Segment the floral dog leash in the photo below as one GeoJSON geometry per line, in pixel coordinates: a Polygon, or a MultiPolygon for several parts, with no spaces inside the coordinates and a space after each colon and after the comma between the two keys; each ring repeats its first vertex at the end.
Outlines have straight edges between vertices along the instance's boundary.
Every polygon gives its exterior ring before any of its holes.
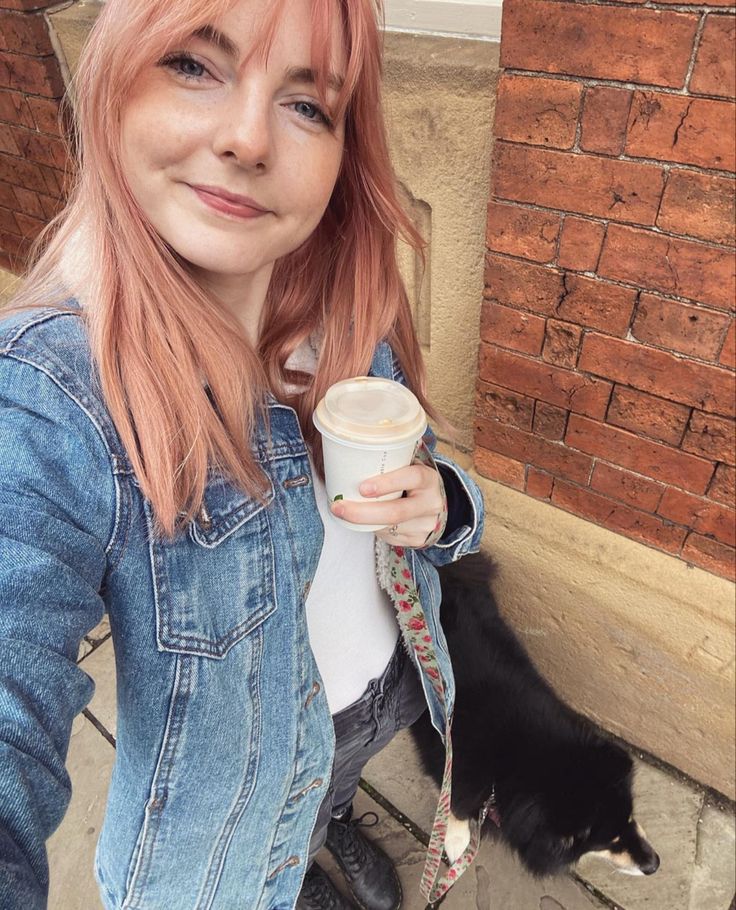
{"type": "MultiPolygon", "coordinates": [[[[390,546],[377,538],[377,560],[383,571],[384,586],[391,598],[397,613],[399,625],[405,642],[415,653],[420,667],[446,710],[445,691],[419,595],[404,548],[397,546],[390,546]]],[[[421,894],[431,903],[442,897],[471,864],[478,850],[482,818],[478,819],[477,825],[471,826],[471,841],[465,850],[440,880],[440,866],[450,813],[452,764],[451,717],[448,716],[445,738],[446,758],[440,794],[420,887],[421,894]]],[[[436,464],[426,445],[422,444],[414,458],[436,469],[436,464]]],[[[445,506],[445,512],[425,546],[431,546],[443,533],[447,512],[445,506]]]]}

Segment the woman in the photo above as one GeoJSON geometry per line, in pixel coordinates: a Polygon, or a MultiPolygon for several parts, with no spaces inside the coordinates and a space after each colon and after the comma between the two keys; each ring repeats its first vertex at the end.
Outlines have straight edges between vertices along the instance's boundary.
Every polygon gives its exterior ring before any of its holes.
{"type": "Polygon", "coordinates": [[[434,725],[444,736],[453,698],[452,674],[439,622],[436,566],[479,548],[483,505],[478,489],[458,467],[428,451],[411,467],[365,481],[364,496],[405,491],[401,500],[332,505],[348,523],[385,525],[376,535],[346,530],[332,520],[324,489],[320,442],[310,415],[332,382],[367,373],[406,382],[433,417],[424,392],[424,370],[394,252],[396,234],[422,244],[397,201],[380,111],[379,35],[371,0],[107,0],[76,73],[79,170],[67,207],[47,232],[20,294],[0,324],[0,892],[3,909],[45,907],[49,875],[44,842],[61,822],[71,791],[64,765],[73,718],[91,699],[93,683],[75,663],[81,638],[109,613],[117,667],[117,750],[95,870],[104,907],[149,910],[349,907],[312,858],[327,841],[360,905],[375,910],[399,907],[402,893],[389,859],[360,833],[350,807],[364,762],[428,705],[434,725]],[[404,560],[405,588],[418,585],[426,625],[421,646],[400,635],[383,565],[387,553],[404,560]],[[433,664],[438,689],[421,662],[433,664]]]}

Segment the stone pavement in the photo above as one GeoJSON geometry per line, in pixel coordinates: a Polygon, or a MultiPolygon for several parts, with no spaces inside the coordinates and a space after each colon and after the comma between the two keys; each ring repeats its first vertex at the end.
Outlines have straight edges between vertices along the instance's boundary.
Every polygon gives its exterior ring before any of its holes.
{"type": "MultiPolygon", "coordinates": [[[[637,817],[661,857],[661,868],[653,877],[632,877],[610,871],[602,861],[592,858],[580,864],[572,875],[539,882],[526,875],[512,855],[499,845],[485,841],[475,863],[442,903],[442,910],[734,910],[735,872],[735,829],[733,807],[698,786],[637,757],[637,817]]],[[[74,721],[67,764],[74,788],[67,816],[48,844],[51,873],[49,910],[102,910],[92,869],[94,852],[104,814],[107,789],[114,760],[115,714],[115,673],[112,643],[105,619],[80,648],[80,664],[96,683],[95,695],[87,710],[74,721]]],[[[431,829],[437,789],[419,770],[411,740],[405,731],[368,764],[356,802],[356,815],[374,809],[381,821],[367,833],[379,840],[397,864],[404,892],[403,910],[426,910],[418,889],[425,853],[421,840],[431,829]]],[[[326,851],[319,858],[330,871],[336,869],[326,851]]]]}

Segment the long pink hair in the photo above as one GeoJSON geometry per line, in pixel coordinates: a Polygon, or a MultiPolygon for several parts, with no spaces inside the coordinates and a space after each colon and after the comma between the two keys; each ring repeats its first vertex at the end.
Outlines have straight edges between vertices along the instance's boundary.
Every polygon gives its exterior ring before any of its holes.
{"type": "MultiPolygon", "coordinates": [[[[265,304],[258,350],[253,349],[238,321],[193,279],[184,261],[169,248],[144,217],[121,174],[120,115],[137,75],[206,23],[214,26],[235,0],[108,0],[87,42],[75,78],[74,180],[65,209],[48,225],[35,244],[23,285],[11,303],[13,310],[63,304],[64,294],[61,264],[64,250],[82,228],[86,237],[83,316],[104,399],[143,491],[152,505],[158,535],[171,539],[199,512],[210,469],[218,470],[251,496],[262,497],[265,479],[251,449],[251,435],[259,412],[267,422],[266,389],[294,407],[321,473],[321,442],[310,417],[331,383],[367,372],[377,342],[388,339],[413,390],[431,417],[438,417],[426,398],[424,367],[396,257],[395,241],[399,236],[423,255],[423,242],[398,200],[380,104],[382,68],[378,21],[382,16],[381,0],[312,0],[312,64],[318,74],[318,90],[324,100],[331,16],[339,15],[348,59],[345,83],[338,104],[338,114],[345,113],[345,150],[340,174],[325,216],[310,238],[296,251],[276,262],[265,304]],[[284,368],[288,356],[316,329],[323,337],[317,368],[301,395],[288,396],[284,385],[296,377],[284,368]],[[201,380],[205,376],[212,401],[201,380]]],[[[260,52],[270,44],[281,4],[275,3],[256,45],[260,52]]]]}

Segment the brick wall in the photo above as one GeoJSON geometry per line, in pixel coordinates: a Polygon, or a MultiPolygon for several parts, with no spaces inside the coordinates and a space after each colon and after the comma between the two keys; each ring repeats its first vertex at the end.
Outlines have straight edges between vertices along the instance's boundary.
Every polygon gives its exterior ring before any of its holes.
{"type": "Polygon", "coordinates": [[[64,171],[67,161],[59,126],[59,102],[64,90],[64,83],[43,13],[52,3],[42,0],[0,0],[0,267],[21,272],[31,241],[58,210],[64,187],[64,171]]]}
{"type": "Polygon", "coordinates": [[[483,301],[474,458],[479,473],[718,574],[734,577],[734,509],[734,163],[735,149],[734,60],[736,21],[733,8],[717,2],[694,9],[655,0],[655,4],[504,0],[491,201],[488,210],[486,290],[483,301]]]}

